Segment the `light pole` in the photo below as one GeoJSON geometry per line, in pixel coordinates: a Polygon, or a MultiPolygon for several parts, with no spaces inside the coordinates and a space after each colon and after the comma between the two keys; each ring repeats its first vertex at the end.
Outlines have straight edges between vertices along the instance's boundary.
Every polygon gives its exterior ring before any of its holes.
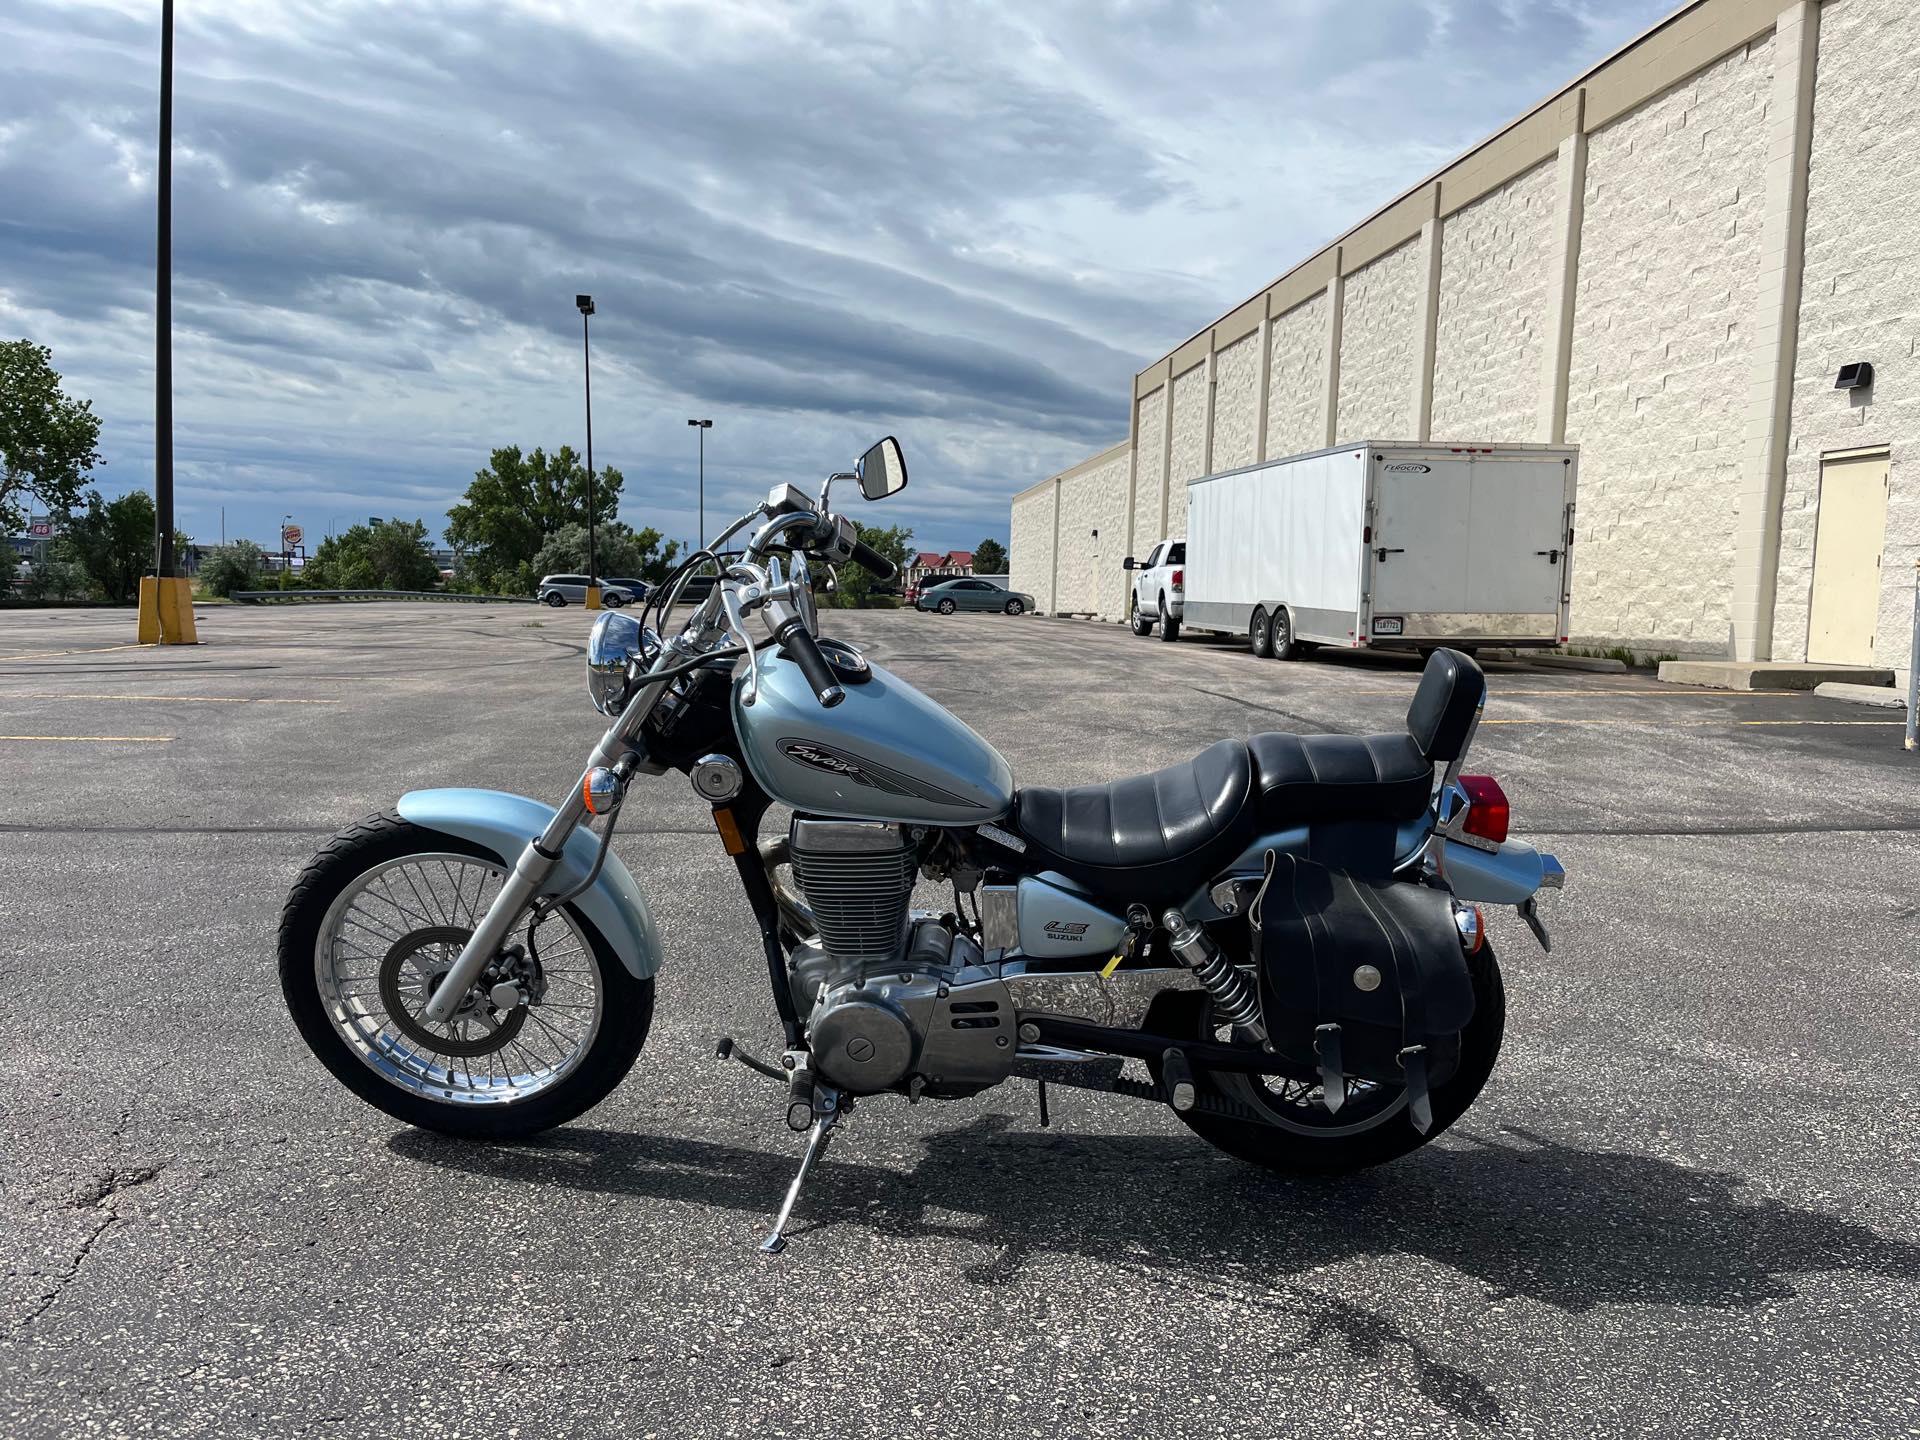
{"type": "Polygon", "coordinates": [[[599,609],[599,594],[596,552],[596,521],[594,491],[595,482],[592,449],[589,317],[595,313],[594,302],[590,294],[576,294],[576,305],[583,318],[583,376],[585,385],[587,490],[589,543],[584,609],[599,609]]]}
{"type": "Polygon", "coordinates": [[[689,426],[696,428],[699,433],[698,508],[699,518],[698,531],[700,544],[705,545],[704,506],[704,435],[713,425],[712,419],[695,419],[691,418],[686,421],[689,426]]]}

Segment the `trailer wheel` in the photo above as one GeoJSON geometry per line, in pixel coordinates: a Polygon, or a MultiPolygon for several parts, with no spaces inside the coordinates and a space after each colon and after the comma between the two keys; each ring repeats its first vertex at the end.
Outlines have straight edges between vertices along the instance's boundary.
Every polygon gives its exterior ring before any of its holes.
{"type": "Polygon", "coordinates": [[[1273,658],[1285,661],[1296,658],[1299,652],[1292,632],[1290,614],[1284,606],[1277,606],[1273,613],[1271,623],[1270,651],[1273,658]]]}
{"type": "Polygon", "coordinates": [[[1264,607],[1256,607],[1249,620],[1249,646],[1252,654],[1259,658],[1272,658],[1272,640],[1271,623],[1264,607]]]}
{"type": "Polygon", "coordinates": [[[1172,618],[1167,612],[1165,597],[1159,599],[1159,615],[1160,637],[1163,642],[1174,642],[1178,640],[1180,629],[1180,622],[1172,618]]]}

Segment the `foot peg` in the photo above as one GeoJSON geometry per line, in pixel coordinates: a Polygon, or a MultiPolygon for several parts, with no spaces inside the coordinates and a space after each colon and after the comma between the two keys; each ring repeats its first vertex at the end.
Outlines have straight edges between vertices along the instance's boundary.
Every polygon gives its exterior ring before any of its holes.
{"type": "Polygon", "coordinates": [[[1182,1113],[1190,1112],[1196,1104],[1196,1088],[1191,1068],[1182,1050],[1171,1046],[1162,1054],[1162,1078],[1164,1087],[1173,1109],[1182,1113]]]}

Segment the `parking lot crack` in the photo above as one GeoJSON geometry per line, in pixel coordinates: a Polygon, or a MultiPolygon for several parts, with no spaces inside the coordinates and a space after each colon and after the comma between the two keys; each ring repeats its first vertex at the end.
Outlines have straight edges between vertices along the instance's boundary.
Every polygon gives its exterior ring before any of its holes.
{"type": "Polygon", "coordinates": [[[49,1287],[20,1319],[19,1328],[24,1330],[39,1321],[78,1277],[102,1240],[123,1218],[116,1201],[120,1194],[153,1183],[166,1167],[163,1163],[120,1167],[95,1173],[63,1202],[63,1208],[89,1212],[96,1217],[72,1252],[64,1269],[52,1277],[49,1287]]]}

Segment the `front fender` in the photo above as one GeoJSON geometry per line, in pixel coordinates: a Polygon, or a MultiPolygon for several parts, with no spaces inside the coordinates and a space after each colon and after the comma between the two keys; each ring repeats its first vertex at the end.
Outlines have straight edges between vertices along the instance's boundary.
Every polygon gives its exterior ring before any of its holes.
{"type": "MultiPolygon", "coordinates": [[[[415,825],[470,841],[492,852],[510,870],[527,844],[539,836],[555,813],[553,808],[526,797],[484,789],[446,788],[410,792],[401,798],[396,807],[402,818],[415,825]]],[[[599,930],[634,977],[645,980],[658,972],[661,956],[657,932],[650,909],[631,874],[616,853],[609,853],[594,885],[571,903],[599,930]]],[[[542,893],[562,894],[580,884],[590,871],[599,847],[599,838],[583,826],[573,831],[542,893]]]]}

